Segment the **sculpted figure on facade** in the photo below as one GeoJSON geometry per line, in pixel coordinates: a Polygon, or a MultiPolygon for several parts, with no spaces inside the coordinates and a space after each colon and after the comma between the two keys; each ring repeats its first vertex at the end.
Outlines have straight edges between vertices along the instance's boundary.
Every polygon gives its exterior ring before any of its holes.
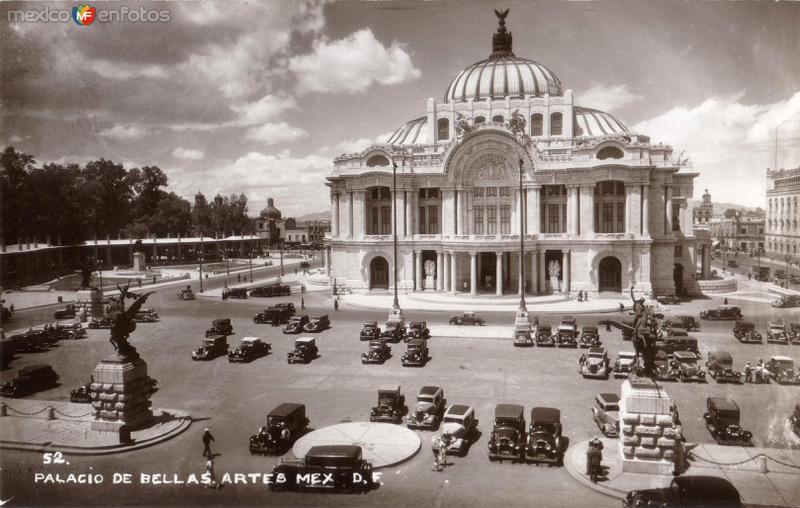
{"type": "Polygon", "coordinates": [[[435,262],[431,260],[427,260],[424,264],[424,272],[426,277],[435,277],[436,273],[436,267],[435,262]]]}

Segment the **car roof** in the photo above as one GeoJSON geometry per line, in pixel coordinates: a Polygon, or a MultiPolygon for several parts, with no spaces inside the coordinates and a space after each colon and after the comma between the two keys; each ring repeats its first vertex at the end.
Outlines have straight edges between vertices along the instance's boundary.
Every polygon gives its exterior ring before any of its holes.
{"type": "Polygon", "coordinates": [[[618,354],[619,357],[632,358],[636,357],[636,353],[631,351],[620,351],[618,354]]]}
{"type": "Polygon", "coordinates": [[[380,340],[370,340],[369,342],[369,346],[380,346],[384,345],[384,341],[380,340]]]}
{"type": "Polygon", "coordinates": [[[468,413],[470,409],[470,406],[459,404],[453,404],[448,408],[446,413],[450,415],[455,415],[462,416],[468,413]]]}
{"type": "Polygon", "coordinates": [[[311,457],[325,457],[350,458],[356,460],[360,459],[362,452],[361,446],[349,445],[321,445],[319,446],[312,446],[306,454],[306,458],[311,457]]]}
{"type": "Polygon", "coordinates": [[[754,322],[750,321],[741,321],[741,319],[738,323],[739,326],[755,327],[755,326],[754,322]]]}
{"type": "Polygon", "coordinates": [[[442,390],[440,387],[427,385],[428,386],[423,386],[420,390],[419,394],[430,395],[435,395],[438,391],[442,390]]]}
{"type": "Polygon", "coordinates": [[[375,321],[365,321],[363,324],[363,326],[377,326],[377,322],[375,321]]]}
{"type": "Polygon", "coordinates": [[[606,350],[604,347],[591,347],[588,352],[590,355],[595,354],[601,354],[599,355],[605,354],[606,350]]]}
{"type": "Polygon", "coordinates": [[[48,364],[34,364],[28,365],[20,368],[19,373],[21,375],[30,373],[38,370],[45,369],[51,369],[52,367],[48,364]]]}
{"type": "Polygon", "coordinates": [[[681,319],[694,320],[694,316],[688,315],[675,315],[676,319],[681,319]]]}
{"type": "Polygon", "coordinates": [[[714,351],[709,351],[709,355],[715,357],[720,360],[732,360],[732,356],[728,351],[722,350],[716,350],[714,351]]]}
{"type": "Polygon", "coordinates": [[[560,410],[555,408],[543,407],[533,407],[531,410],[531,422],[537,421],[542,422],[556,422],[560,421],[560,410]]]}
{"type": "Polygon", "coordinates": [[[501,403],[496,405],[494,414],[495,418],[521,418],[524,413],[524,409],[522,405],[514,404],[505,404],[501,403]]]}
{"type": "Polygon", "coordinates": [[[251,343],[256,341],[260,341],[261,339],[257,337],[243,337],[241,340],[242,343],[251,343]]]}
{"type": "Polygon", "coordinates": [[[221,339],[223,339],[227,340],[225,335],[212,335],[205,338],[204,337],[204,342],[215,342],[221,339]]]}
{"type": "Polygon", "coordinates": [[[285,402],[280,404],[271,410],[268,414],[268,416],[287,416],[299,408],[304,408],[304,404],[294,403],[285,402]]]}
{"type": "Polygon", "coordinates": [[[225,322],[229,322],[230,320],[230,318],[218,318],[213,320],[213,323],[225,322]]]}
{"type": "Polygon", "coordinates": [[[595,332],[599,329],[595,326],[583,326],[582,329],[582,331],[586,332],[587,331],[595,331],[595,332]]]}
{"type": "Polygon", "coordinates": [[[547,329],[551,330],[553,326],[545,324],[541,324],[537,327],[541,330],[547,329]]]}
{"type": "Polygon", "coordinates": [[[689,351],[675,351],[673,354],[674,357],[681,359],[695,359],[697,358],[695,354],[693,352],[689,351]]]}
{"type": "Polygon", "coordinates": [[[386,386],[381,386],[378,391],[379,393],[384,392],[388,392],[395,393],[400,392],[401,388],[399,385],[384,385],[386,386]]]}
{"type": "Polygon", "coordinates": [[[741,500],[738,490],[727,480],[719,477],[702,475],[676,476],[673,481],[682,491],[688,494],[686,497],[692,499],[700,499],[714,501],[713,506],[734,506],[727,503],[733,501],[740,504],[741,500]]]}
{"type": "Polygon", "coordinates": [[[707,405],[711,406],[715,406],[718,410],[729,411],[739,411],[739,408],[735,401],[726,397],[708,397],[707,401],[707,405]]]}
{"type": "Polygon", "coordinates": [[[302,337],[295,340],[295,343],[313,343],[315,342],[315,338],[311,337],[302,337]]]}
{"type": "Polygon", "coordinates": [[[596,398],[606,403],[617,403],[620,401],[620,397],[616,394],[612,393],[598,393],[596,398]]]}
{"type": "Polygon", "coordinates": [[[424,321],[417,321],[415,322],[411,322],[410,325],[411,327],[420,326],[426,326],[426,322],[424,321]]]}
{"type": "Polygon", "coordinates": [[[425,344],[425,340],[421,339],[410,339],[408,343],[409,346],[415,345],[418,346],[425,344]]]}
{"type": "Polygon", "coordinates": [[[785,361],[792,361],[793,363],[793,359],[791,357],[785,356],[772,356],[771,355],[770,360],[785,361]]]}
{"type": "Polygon", "coordinates": [[[565,315],[561,317],[562,321],[570,321],[570,322],[575,320],[575,317],[571,315],[565,315]]]}

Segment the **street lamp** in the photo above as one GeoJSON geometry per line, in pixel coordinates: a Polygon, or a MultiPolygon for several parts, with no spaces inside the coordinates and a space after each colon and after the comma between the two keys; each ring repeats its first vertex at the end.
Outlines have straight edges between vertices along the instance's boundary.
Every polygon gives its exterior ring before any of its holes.
{"type": "Polygon", "coordinates": [[[99,263],[99,271],[100,287],[100,291],[102,295],[103,287],[103,277],[102,273],[103,267],[103,261],[102,259],[98,259],[99,263]]]}
{"type": "Polygon", "coordinates": [[[519,199],[520,244],[520,274],[519,278],[520,292],[519,314],[527,311],[525,299],[525,257],[524,246],[525,220],[526,220],[523,203],[523,159],[519,158],[519,199]]]}
{"type": "MultiPolygon", "coordinates": [[[[788,287],[788,280],[790,273],[790,263],[791,257],[789,253],[787,252],[784,259],[786,263],[786,270],[785,287],[788,287]]],[[[783,285],[782,283],[782,287],[784,287],[783,285]]],[[[788,245],[787,248],[788,250],[788,245]]]]}
{"type": "Polygon", "coordinates": [[[249,266],[250,280],[251,284],[253,281],[252,262],[252,250],[250,250],[249,252],[248,250],[249,258],[249,266]]]}
{"type": "MultiPolygon", "coordinates": [[[[402,311],[399,305],[398,294],[398,248],[396,204],[397,206],[396,183],[396,179],[397,167],[396,160],[393,159],[392,168],[392,221],[393,229],[392,233],[393,241],[393,273],[394,289],[393,304],[389,313],[388,322],[403,322],[402,311]]],[[[405,152],[402,156],[405,157],[405,152]]],[[[405,160],[402,161],[405,165],[405,160]]]]}
{"type": "Polygon", "coordinates": [[[201,231],[200,242],[200,249],[198,255],[199,266],[200,286],[200,293],[203,293],[203,273],[202,268],[203,246],[203,234],[201,231]]]}

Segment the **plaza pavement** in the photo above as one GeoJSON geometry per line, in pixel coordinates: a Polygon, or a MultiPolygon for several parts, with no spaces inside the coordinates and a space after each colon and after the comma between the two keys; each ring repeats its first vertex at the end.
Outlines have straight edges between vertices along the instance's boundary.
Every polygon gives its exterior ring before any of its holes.
{"type": "MultiPolygon", "coordinates": [[[[688,445],[688,468],[682,475],[705,475],[721,477],[731,482],[738,491],[745,506],[774,507],[794,507],[800,496],[800,450],[716,445],[717,444],[702,444],[688,445]],[[762,469],[764,460],[766,456],[766,473],[762,469]]],[[[674,476],[623,472],[618,439],[604,438],[603,462],[607,476],[594,485],[585,473],[588,439],[570,446],[565,455],[564,464],[566,469],[573,478],[585,486],[613,498],[624,499],[628,491],[665,487],[669,485],[674,476]]]]}

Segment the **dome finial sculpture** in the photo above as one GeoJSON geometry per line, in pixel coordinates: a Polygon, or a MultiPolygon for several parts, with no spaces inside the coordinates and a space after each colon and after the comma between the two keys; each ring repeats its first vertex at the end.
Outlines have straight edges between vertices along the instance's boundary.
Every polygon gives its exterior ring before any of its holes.
{"type": "Polygon", "coordinates": [[[507,30],[505,26],[505,19],[509,13],[509,9],[502,11],[495,10],[494,11],[499,21],[499,25],[497,30],[493,35],[493,51],[491,57],[495,57],[514,56],[512,49],[512,33],[507,30]]]}

